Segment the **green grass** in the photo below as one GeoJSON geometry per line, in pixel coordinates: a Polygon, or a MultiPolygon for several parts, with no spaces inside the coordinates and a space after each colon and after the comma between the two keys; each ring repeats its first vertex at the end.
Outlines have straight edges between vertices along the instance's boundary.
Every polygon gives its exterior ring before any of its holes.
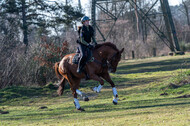
{"type": "Polygon", "coordinates": [[[97,85],[97,82],[91,81],[82,81],[80,90],[88,94],[90,101],[85,103],[80,97],[79,99],[81,107],[85,108],[86,112],[80,112],[75,110],[71,93],[67,85],[63,96],[59,97],[56,94],[56,90],[50,86],[43,87],[11,87],[0,90],[0,110],[10,112],[7,114],[0,114],[0,126],[15,126],[19,125],[26,126],[33,126],[37,125],[42,126],[61,126],[65,125],[76,126],[91,126],[93,125],[98,126],[102,125],[115,126],[134,126],[138,125],[155,126],[190,126],[190,98],[176,98],[185,95],[190,95],[190,84],[184,84],[184,80],[190,82],[190,54],[183,55],[185,56],[161,57],[133,60],[124,60],[119,64],[117,72],[111,75],[113,80],[115,83],[118,90],[119,98],[118,105],[113,105],[112,100],[113,94],[109,84],[105,83],[104,87],[99,94],[92,92],[90,88],[97,85]],[[170,86],[171,83],[179,86],[177,89],[170,86]],[[41,109],[39,108],[46,105],[47,109],[41,109]],[[159,95],[164,93],[168,95],[159,95]]]}

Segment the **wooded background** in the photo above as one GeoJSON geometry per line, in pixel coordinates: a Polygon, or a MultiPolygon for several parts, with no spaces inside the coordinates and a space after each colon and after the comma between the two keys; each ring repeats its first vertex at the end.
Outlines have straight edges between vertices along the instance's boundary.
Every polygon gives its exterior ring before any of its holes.
{"type": "MultiPolygon", "coordinates": [[[[49,81],[55,81],[56,79],[53,68],[54,63],[58,61],[66,54],[75,52],[77,46],[76,41],[78,37],[76,28],[79,24],[81,18],[86,12],[90,13],[90,0],[89,3],[88,8],[82,8],[81,5],[82,0],[78,0],[77,6],[72,4],[75,0],[54,1],[44,0],[2,0],[0,3],[0,88],[16,85],[23,85],[28,86],[37,84],[40,85],[44,85],[49,81]]],[[[120,16],[107,41],[113,42],[119,48],[125,47],[123,59],[132,59],[132,51],[134,52],[135,58],[142,58],[155,56],[153,49],[156,50],[156,56],[161,56],[168,55],[170,50],[149,27],[145,27],[146,24],[140,20],[138,21],[134,10],[129,6],[127,6],[121,16],[120,16]]],[[[180,46],[182,51],[190,51],[190,21],[189,16],[190,4],[190,0],[183,0],[182,4],[170,7],[175,25],[180,46]]],[[[159,5],[158,8],[152,10],[152,16],[150,17],[162,31],[166,32],[164,22],[163,16],[155,13],[161,12],[159,5]]],[[[138,4],[145,10],[151,6],[151,0],[137,0],[138,4]]],[[[107,34],[108,29],[111,25],[111,23],[101,23],[102,32],[107,34]]],[[[105,17],[105,13],[97,12],[98,18],[105,17]]],[[[110,7],[110,12],[113,11],[113,7],[110,7]]],[[[101,36],[97,33],[97,39],[101,36]]]]}

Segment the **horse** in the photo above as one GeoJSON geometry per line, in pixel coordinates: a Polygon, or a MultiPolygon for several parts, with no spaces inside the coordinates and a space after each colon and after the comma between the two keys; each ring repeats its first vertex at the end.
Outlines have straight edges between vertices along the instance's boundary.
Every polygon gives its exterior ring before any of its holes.
{"type": "MultiPolygon", "coordinates": [[[[114,83],[111,79],[109,72],[115,73],[119,62],[121,59],[121,55],[124,50],[124,48],[123,47],[120,51],[113,43],[109,42],[106,42],[101,44],[97,44],[92,51],[93,61],[86,64],[84,69],[85,69],[88,74],[90,79],[100,82],[99,86],[92,88],[92,90],[98,93],[100,92],[104,84],[104,80],[111,84],[112,89],[114,97],[113,100],[113,104],[117,105],[118,101],[118,94],[114,83]]],[[[79,100],[78,102],[77,95],[82,96],[84,101],[89,101],[88,97],[84,93],[79,90],[79,87],[81,79],[85,78],[85,73],[77,73],[77,64],[72,63],[72,60],[76,54],[77,53],[73,53],[71,54],[65,55],[60,62],[55,63],[55,67],[54,65],[56,75],[60,80],[59,87],[57,91],[58,95],[62,95],[63,93],[64,87],[66,82],[68,82],[74,98],[74,104],[76,109],[81,111],[85,111],[84,109],[80,107],[79,100]]]]}

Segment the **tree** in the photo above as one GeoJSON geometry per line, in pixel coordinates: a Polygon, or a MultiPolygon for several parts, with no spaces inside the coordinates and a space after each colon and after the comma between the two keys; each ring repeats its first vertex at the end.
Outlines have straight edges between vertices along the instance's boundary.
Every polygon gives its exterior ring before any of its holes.
{"type": "Polygon", "coordinates": [[[27,48],[28,44],[28,34],[29,32],[28,27],[32,25],[33,26],[40,28],[41,27],[45,28],[54,27],[55,25],[64,24],[68,26],[72,24],[74,22],[73,21],[77,20],[84,15],[78,10],[69,5],[64,5],[55,1],[41,0],[6,0],[1,3],[0,2],[1,10],[1,14],[5,14],[10,15],[10,14],[17,15],[19,19],[19,23],[22,25],[18,26],[22,29],[23,38],[23,42],[26,46],[27,48]]]}

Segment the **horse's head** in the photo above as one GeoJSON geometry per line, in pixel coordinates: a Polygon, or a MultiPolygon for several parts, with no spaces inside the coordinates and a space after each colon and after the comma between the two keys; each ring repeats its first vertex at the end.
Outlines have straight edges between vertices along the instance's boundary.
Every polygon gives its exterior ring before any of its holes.
{"type": "Polygon", "coordinates": [[[106,43],[98,44],[95,48],[95,50],[98,50],[100,57],[101,57],[105,60],[106,60],[109,70],[114,73],[115,71],[116,73],[117,66],[119,62],[121,59],[121,55],[124,50],[124,48],[120,50],[118,49],[117,48],[113,43],[109,42],[104,42],[106,43]]]}
{"type": "Polygon", "coordinates": [[[121,55],[124,50],[124,48],[123,48],[120,50],[116,51],[112,53],[110,53],[110,56],[109,56],[107,61],[109,70],[111,71],[109,72],[115,73],[117,69],[118,64],[121,59],[121,55]]]}

